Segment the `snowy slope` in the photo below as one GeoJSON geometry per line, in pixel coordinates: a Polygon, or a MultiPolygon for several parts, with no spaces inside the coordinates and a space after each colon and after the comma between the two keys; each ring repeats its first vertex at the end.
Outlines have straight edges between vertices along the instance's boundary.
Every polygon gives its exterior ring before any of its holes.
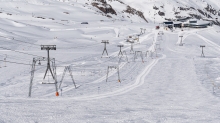
{"type": "Polygon", "coordinates": [[[152,0],[148,1],[144,0],[140,0],[133,2],[133,0],[121,0],[124,2],[129,5],[133,7],[143,11],[146,18],[152,21],[153,22],[155,17],[155,21],[158,22],[163,21],[166,19],[164,18],[171,19],[176,19],[176,16],[183,16],[181,17],[187,16],[185,17],[190,16],[190,14],[198,15],[202,17],[203,18],[207,18],[214,19],[214,20],[219,17],[220,13],[219,14],[220,10],[219,8],[220,6],[220,2],[216,0],[183,0],[152,0]],[[160,12],[165,12],[165,18],[163,15],[162,17],[158,15],[159,10],[160,12]],[[199,12],[200,9],[203,13],[208,13],[204,15],[203,14],[199,12]],[[157,10],[153,9],[154,6],[158,8],[157,10]],[[211,10],[215,11],[215,13],[214,15],[212,11],[208,11],[211,10]],[[208,7],[206,6],[210,6],[210,8],[208,9],[204,9],[208,7]],[[182,10],[182,9],[186,9],[187,10],[182,10]]]}
{"type": "MultiPolygon", "coordinates": [[[[216,0],[206,0],[206,2],[198,0],[139,0],[135,1],[131,0],[116,0],[108,1],[105,5],[103,1],[85,0],[15,0],[11,1],[5,0],[0,0],[0,118],[0,122],[27,122],[50,123],[70,122],[83,123],[87,122],[98,123],[113,123],[117,122],[122,123],[127,123],[131,122],[140,123],[148,123],[155,122],[159,123],[188,122],[205,122],[216,123],[220,121],[219,113],[220,99],[220,83],[219,79],[220,65],[219,53],[220,49],[219,34],[220,28],[216,26],[200,29],[191,28],[177,29],[172,31],[163,29],[155,30],[155,26],[162,22],[167,18],[176,18],[176,16],[189,16],[192,14],[200,14],[197,10],[180,11],[178,7],[199,9],[203,10],[209,4],[218,11],[220,3],[216,0]],[[46,69],[47,61],[37,61],[34,76],[32,88],[32,95],[28,98],[31,73],[31,66],[34,58],[43,57],[47,57],[47,52],[41,49],[40,45],[56,45],[57,50],[50,50],[50,57],[55,58],[58,87],[59,97],[55,96],[56,90],[54,84],[42,84],[45,83],[53,83],[54,81],[51,75],[47,74],[45,79],[43,79],[46,69]],[[61,86],[61,79],[66,66],[70,66],[77,89],[67,71],[61,86]],[[107,44],[108,57],[101,57],[104,47],[102,40],[109,40],[109,44],[107,44]],[[108,74],[108,80],[106,83],[107,70],[108,66],[114,66],[119,68],[119,78],[117,69],[111,69],[108,74]],[[126,52],[122,58],[118,57],[119,49],[118,45],[124,45],[121,50],[126,52]],[[200,45],[205,45],[204,51],[205,57],[201,57],[201,50],[200,45]],[[156,14],[154,20],[154,14],[159,12],[165,12],[165,16],[160,16],[156,14]],[[137,53],[137,56],[132,52],[131,43],[126,41],[134,41],[133,47],[133,51],[137,53]],[[179,36],[183,36],[183,46],[179,46],[181,39],[179,36]],[[105,12],[101,7],[113,8],[105,12]],[[147,30],[141,32],[140,27],[147,30]],[[153,9],[153,6],[158,7],[158,10],[153,9]],[[88,24],[80,24],[83,22],[88,22],[88,24]],[[177,15],[174,12],[181,12],[177,15]],[[143,12],[144,16],[139,15],[143,12]]],[[[218,15],[210,14],[213,19],[218,15]]],[[[206,17],[200,13],[202,19],[206,17]]]]}

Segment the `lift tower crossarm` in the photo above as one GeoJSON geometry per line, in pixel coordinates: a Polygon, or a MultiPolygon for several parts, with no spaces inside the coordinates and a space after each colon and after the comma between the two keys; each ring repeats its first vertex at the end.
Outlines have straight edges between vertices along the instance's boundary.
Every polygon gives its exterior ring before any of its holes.
{"type": "Polygon", "coordinates": [[[52,70],[51,71],[50,60],[49,51],[52,50],[56,50],[56,45],[41,45],[41,50],[47,50],[47,58],[48,56],[47,61],[47,68],[44,76],[44,80],[49,69],[49,71],[50,71],[53,78],[55,80],[52,70]]]}
{"type": "Polygon", "coordinates": [[[101,44],[102,43],[104,43],[104,49],[102,55],[103,57],[104,53],[105,51],[108,57],[107,47],[106,49],[106,44],[109,44],[109,41],[107,40],[102,40],[101,44]]]}
{"type": "Polygon", "coordinates": [[[125,46],[123,45],[118,45],[116,46],[120,48],[118,55],[119,57],[120,55],[123,56],[123,52],[122,52],[121,48],[125,46]]]}

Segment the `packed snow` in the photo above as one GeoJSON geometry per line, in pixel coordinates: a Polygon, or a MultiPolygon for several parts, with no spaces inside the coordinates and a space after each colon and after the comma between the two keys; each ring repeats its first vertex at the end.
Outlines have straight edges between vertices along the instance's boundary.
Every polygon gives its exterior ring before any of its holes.
{"type": "MultiPolygon", "coordinates": [[[[149,1],[143,0],[134,1],[130,0],[123,0],[124,5],[117,1],[108,2],[113,7],[115,7],[118,14],[114,15],[110,18],[105,15],[100,13],[98,9],[91,5],[92,0],[33,0],[29,1],[25,0],[16,0],[10,1],[0,0],[0,95],[0,123],[16,122],[45,123],[59,123],[63,122],[84,123],[130,123],[166,123],[183,122],[216,123],[220,121],[220,75],[220,47],[219,36],[220,30],[219,26],[214,25],[207,28],[175,28],[172,30],[161,27],[158,29],[154,28],[164,21],[164,17],[150,15],[154,12],[153,6],[165,5],[164,10],[168,13],[174,11],[172,6],[177,5],[206,6],[205,2],[198,0],[189,0],[185,1],[169,0],[164,1],[160,0],[149,1]],[[55,95],[56,91],[54,81],[51,74],[46,74],[46,78],[43,80],[47,65],[47,61],[37,61],[35,68],[31,96],[29,98],[29,90],[33,58],[47,57],[47,52],[41,49],[41,45],[56,45],[56,50],[50,50],[50,57],[55,58],[57,81],[59,96],[55,95]],[[143,11],[148,22],[135,15],[127,15],[121,12],[126,8],[127,4],[139,10],[143,11]],[[66,73],[61,85],[61,80],[66,66],[70,66],[76,88],[68,71],[66,73]],[[106,44],[107,54],[102,55],[104,48],[103,40],[108,40],[110,44],[106,44]],[[118,56],[120,48],[117,46],[122,44],[123,57],[118,56]],[[109,70],[107,81],[106,81],[108,66],[114,66],[115,68],[109,70]],[[201,57],[202,50],[201,45],[206,45],[203,49],[205,57],[201,57]],[[88,24],[80,24],[84,22],[88,22],[88,24]]],[[[212,5],[216,8],[220,6],[218,0],[207,0],[206,2],[212,5]]],[[[183,12],[182,15],[187,15],[187,12],[183,12]]],[[[166,16],[170,18],[174,17],[171,13],[170,17],[166,16]]]]}

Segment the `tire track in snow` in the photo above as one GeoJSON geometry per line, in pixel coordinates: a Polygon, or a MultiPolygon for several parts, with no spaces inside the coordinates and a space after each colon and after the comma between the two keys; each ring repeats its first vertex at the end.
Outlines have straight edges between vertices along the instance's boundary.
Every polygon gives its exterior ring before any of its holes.
{"type": "MultiPolygon", "coordinates": [[[[126,93],[144,84],[144,80],[147,75],[148,75],[151,70],[157,63],[160,59],[164,59],[166,57],[164,54],[162,58],[152,60],[152,62],[143,70],[141,74],[140,73],[136,79],[135,83],[132,84],[128,86],[126,86],[115,91],[102,94],[93,95],[80,97],[61,98],[57,97],[59,98],[44,99],[38,98],[7,98],[1,99],[0,97],[0,100],[22,100],[39,101],[51,101],[68,100],[75,100],[80,101],[87,100],[91,100],[105,98],[120,95],[126,93]]],[[[149,37],[149,36],[153,34],[151,33],[147,35],[141,40],[143,41],[149,37]]],[[[111,56],[117,54],[117,52],[115,52],[110,55],[111,56]]],[[[157,35],[157,33],[155,33],[155,38],[157,35]]],[[[122,65],[122,66],[123,67],[125,64],[122,65]]],[[[125,48],[126,49],[130,47],[125,48]]],[[[100,79],[101,80],[104,78],[100,79]]]]}
{"type": "MultiPolygon", "coordinates": [[[[134,89],[134,88],[138,87],[144,83],[144,79],[153,67],[157,63],[159,59],[154,59],[145,69],[142,73],[138,75],[138,76],[135,83],[133,84],[120,89],[113,92],[111,92],[104,94],[94,95],[82,97],[77,98],[73,98],[73,99],[78,100],[85,100],[98,99],[107,97],[112,96],[113,96],[126,93],[127,92],[134,89]],[[141,78],[143,79],[140,83],[140,78],[141,78]],[[132,87],[133,86],[135,87],[132,87]]],[[[142,42],[147,39],[148,39],[149,36],[153,34],[153,33],[154,32],[150,33],[144,36],[140,41],[141,42],[142,42]]],[[[92,82],[93,83],[98,83],[106,79],[105,77],[107,76],[103,76],[103,77],[97,80],[92,82]]],[[[154,31],[155,35],[154,33],[154,38],[156,39],[158,34],[158,31],[154,31]]],[[[111,76],[116,73],[116,71],[114,72],[109,74],[109,76],[111,76]]],[[[63,93],[68,91],[72,89],[74,89],[72,88],[74,87],[70,88],[65,91],[63,91],[63,93]]],[[[115,52],[110,55],[110,56],[115,55],[119,52],[115,52]]],[[[121,70],[121,68],[127,63],[123,64],[119,66],[121,70]]],[[[159,58],[161,59],[165,58],[165,56],[161,57],[163,58],[159,58]]],[[[156,40],[155,41],[154,39],[153,45],[156,45],[154,44],[156,40]]],[[[149,48],[150,51],[153,49],[149,48]]],[[[124,49],[126,49],[130,48],[128,47],[126,48],[124,49]]]]}
{"type": "Polygon", "coordinates": [[[130,85],[119,89],[113,92],[109,92],[104,94],[100,94],[87,96],[80,97],[64,98],[58,98],[60,97],[56,98],[48,99],[43,98],[45,99],[35,98],[5,98],[0,100],[3,100],[5,101],[10,100],[18,100],[22,101],[22,100],[39,101],[56,101],[63,100],[61,101],[68,100],[75,100],[79,101],[92,100],[105,98],[119,95],[126,93],[133,90],[138,87],[139,87],[145,83],[145,81],[144,81],[146,77],[150,72],[153,67],[157,64],[159,60],[163,59],[167,56],[163,55],[164,56],[158,59],[155,59],[143,70],[141,74],[140,73],[136,79],[135,83],[134,83],[130,85]]]}
{"type": "Polygon", "coordinates": [[[198,34],[193,34],[200,38],[208,44],[212,46],[216,49],[220,51],[220,46],[219,45],[215,43],[210,40],[209,40],[206,38],[198,34]]]}
{"type": "MultiPolygon", "coordinates": [[[[187,37],[191,35],[196,34],[196,32],[199,32],[211,29],[213,28],[206,28],[204,29],[198,30],[194,30],[186,31],[188,30],[181,32],[183,31],[178,32],[178,37],[181,36],[183,36],[182,42],[184,42],[184,41],[187,37]]],[[[180,44],[181,40],[181,38],[178,38],[178,42],[177,40],[176,44],[180,44]]]]}
{"type": "MultiPolygon", "coordinates": [[[[93,81],[93,82],[88,83],[85,85],[96,84],[106,80],[106,75],[102,76],[102,77],[98,79],[93,81]]],[[[68,92],[76,88],[74,87],[76,86],[71,86],[66,88],[64,88],[66,89],[62,91],[63,95],[65,92],[68,92]]],[[[110,72],[108,76],[109,77],[113,76],[117,71],[112,71],[114,72],[110,72]]],[[[54,95],[54,92],[47,94],[42,97],[45,97],[49,96],[54,95]]],[[[123,64],[119,65],[119,69],[120,69],[126,65],[126,63],[121,63],[123,64]]]]}
{"type": "MultiPolygon", "coordinates": [[[[88,83],[87,85],[90,84],[96,84],[101,82],[105,80],[106,79],[106,75],[102,76],[102,77],[98,79],[93,81],[93,82],[88,83]]],[[[140,42],[142,42],[147,39],[149,39],[147,38],[153,34],[155,33],[152,33],[154,32],[150,33],[146,35],[141,39],[140,38],[140,42]]],[[[70,91],[76,87],[72,86],[70,87],[69,87],[62,91],[62,93],[64,93],[70,91]]],[[[113,53],[108,56],[110,57],[116,57],[118,53],[118,51],[114,52],[113,53]]],[[[119,65],[119,69],[122,69],[126,64],[127,63],[123,63],[119,65]]],[[[109,77],[113,76],[117,71],[114,71],[109,73],[109,77]]],[[[47,94],[42,97],[45,97],[49,96],[54,95],[54,92],[47,94]]],[[[157,37],[158,32],[157,30],[154,36],[155,37],[157,37]]],[[[130,48],[131,47],[127,47],[122,50],[126,50],[130,48]]],[[[152,50],[151,48],[150,51],[152,50]]]]}
{"type": "Polygon", "coordinates": [[[94,95],[90,96],[80,97],[73,98],[73,99],[78,100],[89,100],[98,99],[114,96],[120,95],[128,92],[144,84],[144,80],[151,70],[157,63],[160,59],[163,59],[167,56],[163,55],[163,57],[159,59],[154,59],[144,70],[141,74],[139,74],[135,82],[134,84],[133,82],[133,84],[117,90],[113,92],[111,92],[104,94],[94,95]]]}
{"type": "MultiPolygon", "coordinates": [[[[196,33],[194,33],[187,35],[187,37],[186,38],[191,35],[194,35],[201,39],[205,42],[211,46],[215,49],[220,51],[220,46],[212,41],[208,39],[203,36],[196,33]]],[[[217,53],[218,53],[220,52],[213,50],[217,53]]]]}
{"type": "Polygon", "coordinates": [[[99,99],[115,96],[123,94],[133,90],[138,87],[139,87],[145,83],[144,81],[146,77],[154,66],[158,63],[158,61],[165,58],[167,56],[163,55],[164,56],[158,59],[155,59],[147,66],[146,67],[142,72],[141,75],[140,73],[136,79],[135,83],[134,83],[130,85],[119,89],[113,92],[109,92],[104,94],[100,94],[87,96],[80,97],[64,98],[54,98],[50,99],[46,98],[42,99],[38,98],[4,98],[0,99],[1,100],[3,101],[16,100],[24,101],[22,100],[39,101],[51,101],[68,100],[74,100],[81,101],[90,100],[99,99]]]}

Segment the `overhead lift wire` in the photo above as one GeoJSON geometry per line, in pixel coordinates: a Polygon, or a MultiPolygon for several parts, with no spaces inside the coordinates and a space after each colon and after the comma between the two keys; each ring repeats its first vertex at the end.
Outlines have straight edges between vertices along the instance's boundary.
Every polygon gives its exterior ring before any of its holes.
{"type": "Polygon", "coordinates": [[[40,47],[32,46],[34,45],[21,44],[20,42],[16,42],[11,40],[0,40],[2,42],[7,42],[7,43],[19,45],[21,47],[34,48],[36,49],[40,47]]]}
{"type": "Polygon", "coordinates": [[[0,37],[7,39],[12,39],[10,40],[14,41],[12,40],[24,43],[33,45],[37,46],[41,46],[33,43],[27,42],[13,38],[9,37],[7,37],[0,35],[0,37]]]}
{"type": "MultiPolygon", "coordinates": [[[[73,68],[80,67],[88,67],[101,64],[112,60],[118,56],[114,56],[116,57],[113,57],[105,61],[103,61],[100,63],[91,64],[87,65],[80,65],[72,66],[74,64],[70,64],[70,66],[75,67],[73,68]]],[[[0,48],[12,51],[24,54],[32,56],[42,57],[37,55],[36,55],[22,52],[9,49],[10,48],[1,47],[0,48]]],[[[30,65],[32,64],[23,63],[15,62],[13,62],[9,61],[5,61],[5,62],[17,64],[30,65]]],[[[55,66],[58,67],[66,67],[64,66],[55,66]]],[[[77,60],[72,60],[74,61],[70,61],[73,62],[77,60]]],[[[0,61],[4,61],[5,60],[0,60],[0,61]]],[[[63,62],[59,61],[62,63],[65,63],[63,62]]],[[[41,66],[43,65],[38,65],[41,66]]]]}
{"type": "Polygon", "coordinates": [[[0,53],[1,57],[2,55],[3,57],[7,55],[7,58],[12,57],[10,58],[14,57],[13,58],[23,59],[30,60],[29,58],[24,57],[20,57],[16,55],[13,55],[4,53],[0,53]]]}
{"type": "MultiPolygon", "coordinates": [[[[17,52],[22,54],[25,54],[25,55],[35,56],[35,57],[42,57],[42,56],[34,55],[34,54],[24,53],[25,52],[15,51],[15,50],[12,50],[8,48],[5,48],[5,47],[0,47],[0,48],[2,48],[2,49],[10,50],[11,51],[17,52]]],[[[93,66],[93,65],[96,65],[101,63],[92,64],[92,65],[86,65],[86,66],[93,66]]],[[[108,60],[102,62],[106,62],[109,61],[115,58],[115,57],[112,58],[108,60]]],[[[57,67],[65,67],[65,66],[57,66],[57,67]]],[[[61,63],[65,63],[60,61],[61,63]]],[[[16,62],[14,62],[15,64],[16,62]]],[[[81,65],[83,67],[83,65],[81,65]]],[[[24,64],[25,64],[25,63],[24,64]]],[[[30,64],[29,65],[30,65],[30,64]]],[[[85,65],[84,65],[85,66],[85,65]]]]}
{"type": "MultiPolygon", "coordinates": [[[[7,42],[7,43],[10,43],[10,45],[12,45],[13,46],[13,44],[14,44],[14,46],[20,47],[20,49],[24,50],[25,49],[25,50],[28,50],[28,49],[40,49],[36,47],[33,47],[33,46],[23,45],[23,44],[17,43],[16,42],[14,43],[14,42],[7,42]]],[[[0,43],[2,40],[0,40],[0,43]]],[[[5,41],[6,42],[6,41],[5,41]]]]}
{"type": "MultiPolygon", "coordinates": [[[[97,63],[88,65],[84,65],[72,66],[73,67],[85,67],[92,66],[104,63],[113,59],[117,57],[117,56],[113,57],[112,58],[105,61],[100,62],[102,63],[97,63]]],[[[26,63],[17,62],[6,60],[8,61],[4,60],[0,60],[1,61],[9,63],[17,64],[24,65],[29,65],[29,66],[32,64],[26,63]]],[[[58,67],[67,67],[65,66],[55,66],[58,67]]],[[[40,66],[47,66],[45,65],[37,65],[40,66]]],[[[73,65],[72,63],[70,66],[73,65]]]]}
{"type": "Polygon", "coordinates": [[[0,45],[0,48],[7,50],[14,51],[12,52],[17,52],[23,54],[32,56],[37,57],[42,57],[37,55],[27,53],[14,50],[8,48],[2,47],[0,45]]]}
{"type": "Polygon", "coordinates": [[[98,44],[85,45],[83,46],[69,47],[57,47],[57,49],[66,49],[79,48],[92,47],[93,46],[100,45],[100,43],[96,43],[98,44]]]}
{"type": "MultiPolygon", "coordinates": [[[[33,64],[19,62],[12,61],[6,60],[7,61],[3,60],[0,60],[0,61],[9,63],[14,64],[23,65],[27,66],[31,66],[33,64]]],[[[46,67],[48,65],[34,65],[37,66],[46,67]]]]}
{"type": "MultiPolygon", "coordinates": [[[[37,57],[42,57],[44,56],[40,56],[28,53],[18,51],[7,48],[3,47],[0,46],[0,48],[7,50],[8,50],[19,53],[32,56],[37,57]]],[[[62,61],[55,60],[58,62],[61,62],[62,64],[62,61]]]]}
{"type": "MultiPolygon", "coordinates": [[[[78,48],[91,47],[91,46],[100,45],[100,43],[96,43],[98,44],[85,45],[83,46],[69,47],[57,47],[57,49],[65,49],[78,48]]],[[[24,43],[29,44],[36,46],[40,46],[40,45],[28,42],[27,42],[13,38],[9,37],[7,37],[0,35],[0,37],[7,39],[11,39],[12,42],[13,40],[16,41],[24,43]]]]}
{"type": "MultiPolygon", "coordinates": [[[[30,61],[30,59],[27,59],[23,58],[25,59],[21,58],[15,56],[7,55],[7,59],[12,59],[17,60],[24,61],[28,62],[26,61],[30,61]]],[[[4,53],[3,55],[0,55],[1,56],[3,57],[1,58],[5,58],[5,57],[4,53]]]]}
{"type": "MultiPolygon", "coordinates": [[[[0,47],[0,48],[12,51],[24,54],[33,56],[38,57],[43,57],[41,56],[36,55],[23,52],[18,51],[3,47],[0,47]]],[[[101,44],[99,43],[95,44],[83,46],[71,47],[69,47],[69,49],[72,48],[80,48],[92,46],[99,45],[101,44]]],[[[12,38],[12,41],[14,40],[17,41],[24,43],[30,44],[36,46],[41,46],[33,43],[32,43],[19,40],[12,38]]],[[[91,66],[100,64],[101,63],[97,63],[95,64],[85,65],[80,65],[85,67],[86,66],[91,66]]],[[[105,62],[106,62],[111,60],[115,58],[115,57],[112,58],[106,61],[102,61],[105,62]]],[[[0,36],[1,37],[11,39],[11,38],[6,37],[4,36],[0,36]]],[[[65,62],[59,61],[57,61],[63,63],[65,62]]],[[[58,49],[60,49],[64,48],[62,47],[60,48],[58,49]]]]}
{"type": "MultiPolygon", "coordinates": [[[[119,56],[114,56],[116,57],[113,57],[107,60],[97,63],[86,65],[80,65],[72,66],[75,64],[71,64],[68,66],[74,67],[72,68],[79,67],[88,67],[98,65],[109,61],[115,59],[113,58],[117,58],[119,56]]],[[[62,66],[56,66],[59,67],[64,67],[62,66]]]]}
{"type": "Polygon", "coordinates": [[[10,61],[0,60],[1,61],[9,63],[17,64],[22,65],[26,65],[30,66],[32,64],[23,63],[10,61]]]}

